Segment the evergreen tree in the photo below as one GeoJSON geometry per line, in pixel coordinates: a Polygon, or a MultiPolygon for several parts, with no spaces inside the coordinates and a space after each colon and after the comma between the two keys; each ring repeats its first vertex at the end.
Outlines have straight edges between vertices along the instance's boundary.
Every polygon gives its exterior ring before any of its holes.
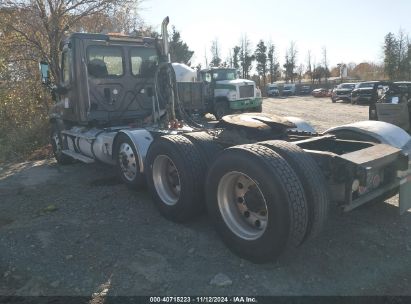
{"type": "Polygon", "coordinates": [[[176,30],[174,26],[172,28],[171,42],[170,40],[169,48],[171,60],[172,62],[183,63],[189,65],[190,65],[190,61],[195,51],[191,51],[188,46],[184,41],[182,41],[180,33],[176,30]]]}
{"type": "Polygon", "coordinates": [[[396,78],[397,70],[397,58],[398,44],[396,39],[393,33],[389,32],[385,37],[384,50],[384,71],[390,80],[394,80],[396,78]]]}
{"type": "Polygon", "coordinates": [[[270,43],[269,42],[268,54],[267,56],[269,68],[270,82],[272,83],[276,81],[277,80],[279,65],[277,61],[277,59],[275,55],[275,48],[274,44],[270,43]]]}
{"type": "Polygon", "coordinates": [[[262,77],[263,81],[263,85],[264,87],[266,83],[267,65],[267,48],[263,40],[260,40],[260,41],[257,46],[255,53],[255,58],[257,62],[257,64],[256,69],[259,76],[262,77]]]}

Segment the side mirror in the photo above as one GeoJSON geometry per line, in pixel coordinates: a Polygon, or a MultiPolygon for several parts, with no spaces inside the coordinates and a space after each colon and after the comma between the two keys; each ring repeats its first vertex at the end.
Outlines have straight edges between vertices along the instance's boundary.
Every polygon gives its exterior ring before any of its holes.
{"type": "Polygon", "coordinates": [[[51,84],[50,83],[50,79],[49,74],[50,76],[49,67],[49,66],[47,62],[43,61],[42,60],[39,64],[40,73],[41,77],[42,84],[47,85],[51,84]]]}

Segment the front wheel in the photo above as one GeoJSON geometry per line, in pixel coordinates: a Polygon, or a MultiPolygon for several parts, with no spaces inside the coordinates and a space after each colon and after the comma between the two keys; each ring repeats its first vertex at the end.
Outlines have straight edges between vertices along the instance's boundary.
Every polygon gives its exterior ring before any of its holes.
{"type": "Polygon", "coordinates": [[[59,128],[57,123],[53,123],[51,127],[51,132],[50,139],[54,156],[58,164],[65,165],[72,163],[74,160],[70,157],[62,153],[63,149],[63,137],[62,137],[60,128],[59,128]]]}
{"type": "Polygon", "coordinates": [[[120,178],[130,189],[137,190],[143,187],[145,183],[144,177],[140,170],[138,155],[133,143],[128,136],[124,134],[120,134],[116,142],[115,151],[116,167],[118,175],[120,178]]]}
{"type": "Polygon", "coordinates": [[[228,102],[224,101],[218,101],[220,102],[216,102],[214,108],[214,113],[213,113],[217,120],[219,120],[223,117],[229,114],[229,106],[228,102]]]}
{"type": "Polygon", "coordinates": [[[262,108],[262,104],[252,109],[252,112],[261,113],[262,113],[263,109],[262,108]]]}

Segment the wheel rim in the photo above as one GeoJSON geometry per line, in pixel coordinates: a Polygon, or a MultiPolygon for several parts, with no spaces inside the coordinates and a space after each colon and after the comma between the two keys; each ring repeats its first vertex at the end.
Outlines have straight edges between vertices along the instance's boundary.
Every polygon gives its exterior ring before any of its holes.
{"type": "Polygon", "coordinates": [[[217,197],[219,209],[223,219],[230,230],[239,237],[246,240],[255,240],[262,236],[267,227],[268,219],[268,213],[267,204],[263,194],[255,181],[243,173],[237,172],[229,172],[224,175],[219,182],[217,192],[217,197]]]}
{"type": "Polygon", "coordinates": [[[127,180],[131,182],[134,180],[137,174],[137,165],[136,161],[135,154],[131,146],[127,143],[122,143],[120,146],[118,154],[120,168],[122,172],[123,177],[127,180]]]}
{"type": "Polygon", "coordinates": [[[181,185],[179,173],[173,161],[167,156],[163,155],[158,155],[155,159],[153,163],[153,179],[154,183],[157,193],[163,202],[167,205],[172,206],[176,204],[179,198],[181,190],[181,185]]]}

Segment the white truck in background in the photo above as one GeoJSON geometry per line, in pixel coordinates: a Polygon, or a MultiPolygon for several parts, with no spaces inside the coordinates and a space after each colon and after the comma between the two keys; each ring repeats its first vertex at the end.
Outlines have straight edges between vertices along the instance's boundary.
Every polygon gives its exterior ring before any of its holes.
{"type": "Polygon", "coordinates": [[[237,70],[230,68],[216,68],[204,69],[197,73],[194,69],[182,64],[172,64],[175,72],[179,90],[179,94],[186,109],[196,112],[207,113],[212,113],[218,120],[226,115],[238,112],[262,112],[262,98],[260,89],[257,87],[254,81],[237,78],[237,70]],[[197,77],[193,74],[196,73],[197,77]]]}

